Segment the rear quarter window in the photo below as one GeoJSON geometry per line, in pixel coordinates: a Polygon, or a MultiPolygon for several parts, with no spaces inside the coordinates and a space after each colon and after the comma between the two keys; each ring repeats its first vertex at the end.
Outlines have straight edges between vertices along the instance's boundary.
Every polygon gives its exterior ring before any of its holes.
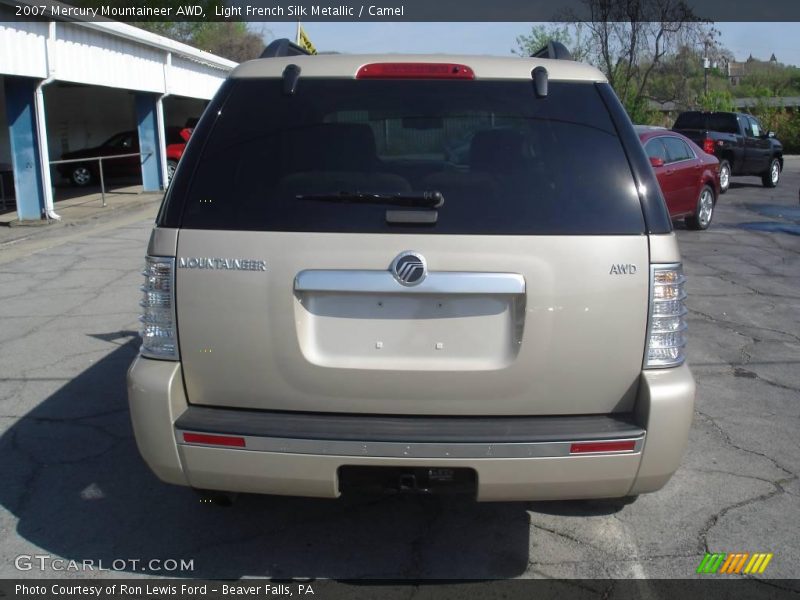
{"type": "Polygon", "coordinates": [[[735,134],[739,133],[739,128],[736,115],[735,114],[715,113],[709,116],[708,125],[709,130],[725,133],[735,134]]]}
{"type": "Polygon", "coordinates": [[[185,228],[271,231],[465,234],[643,234],[642,210],[626,154],[596,87],[590,83],[550,82],[548,98],[536,99],[531,81],[436,81],[317,79],[301,77],[294,95],[286,95],[280,79],[234,79],[228,96],[211,129],[194,164],[180,169],[183,210],[181,226],[185,228]],[[390,194],[417,193],[425,191],[440,191],[445,199],[434,225],[387,224],[387,206],[334,203],[297,199],[312,194],[359,192],[390,194]]]}

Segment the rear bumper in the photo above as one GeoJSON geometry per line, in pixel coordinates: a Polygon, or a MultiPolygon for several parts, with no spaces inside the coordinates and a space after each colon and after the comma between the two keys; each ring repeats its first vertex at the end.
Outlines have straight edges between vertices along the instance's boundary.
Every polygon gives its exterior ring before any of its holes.
{"type": "Polygon", "coordinates": [[[477,500],[495,501],[618,497],[660,489],[678,467],[685,448],[693,411],[694,383],[688,367],[643,373],[636,412],[629,420],[603,417],[482,419],[481,431],[464,424],[465,419],[417,420],[410,418],[313,416],[299,424],[297,417],[273,412],[273,419],[260,413],[191,407],[185,400],[179,363],[152,360],[138,357],[128,373],[128,393],[133,426],[139,450],[151,469],[164,481],[203,489],[319,497],[339,496],[338,472],[344,466],[471,468],[477,475],[477,500]],[[570,453],[576,443],[611,440],[633,441],[631,449],[583,454],[570,453]],[[196,438],[191,442],[184,441],[184,433],[236,436],[243,447],[221,447],[196,438]],[[353,427],[362,419],[370,420],[367,426],[353,427]]]}

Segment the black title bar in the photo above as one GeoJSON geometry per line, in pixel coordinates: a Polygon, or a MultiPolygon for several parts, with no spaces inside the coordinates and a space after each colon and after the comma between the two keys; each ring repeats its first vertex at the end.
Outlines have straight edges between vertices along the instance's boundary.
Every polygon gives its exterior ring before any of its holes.
{"type": "MultiPolygon", "coordinates": [[[[141,21],[304,21],[315,22],[358,21],[455,22],[534,22],[590,20],[599,13],[600,0],[386,0],[312,2],[297,0],[75,0],[60,2],[33,0],[0,0],[0,14],[23,20],[39,18],[54,19],[141,21]]],[[[682,4],[689,9],[694,18],[702,21],[725,22],[800,22],[800,2],[793,0],[685,0],[682,4]]],[[[642,21],[655,20],[665,3],[680,9],[679,0],[646,0],[640,4],[642,21]]],[[[618,0],[618,5],[631,0],[618,0]]]]}

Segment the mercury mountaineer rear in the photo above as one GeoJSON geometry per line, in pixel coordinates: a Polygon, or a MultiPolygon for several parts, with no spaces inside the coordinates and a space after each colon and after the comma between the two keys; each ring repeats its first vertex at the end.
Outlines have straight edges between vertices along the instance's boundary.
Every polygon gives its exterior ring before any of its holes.
{"type": "Polygon", "coordinates": [[[480,501],[623,497],[661,489],[680,464],[692,417],[695,384],[685,360],[684,280],[678,248],[659,187],[626,114],[602,74],[590,66],[556,58],[502,58],[459,56],[302,56],[285,43],[281,52],[238,66],[222,86],[196,128],[162,206],[146,254],[141,351],[128,373],[130,411],[140,453],[161,480],[205,490],[329,497],[360,487],[469,491],[480,501]]]}

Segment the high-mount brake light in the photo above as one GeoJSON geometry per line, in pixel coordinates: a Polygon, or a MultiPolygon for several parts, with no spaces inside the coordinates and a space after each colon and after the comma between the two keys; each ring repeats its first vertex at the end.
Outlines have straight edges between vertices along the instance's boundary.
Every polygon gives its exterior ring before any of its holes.
{"type": "Polygon", "coordinates": [[[356,75],[356,79],[454,79],[471,80],[475,78],[473,70],[467,65],[451,63],[372,63],[361,66],[356,75]]]}

